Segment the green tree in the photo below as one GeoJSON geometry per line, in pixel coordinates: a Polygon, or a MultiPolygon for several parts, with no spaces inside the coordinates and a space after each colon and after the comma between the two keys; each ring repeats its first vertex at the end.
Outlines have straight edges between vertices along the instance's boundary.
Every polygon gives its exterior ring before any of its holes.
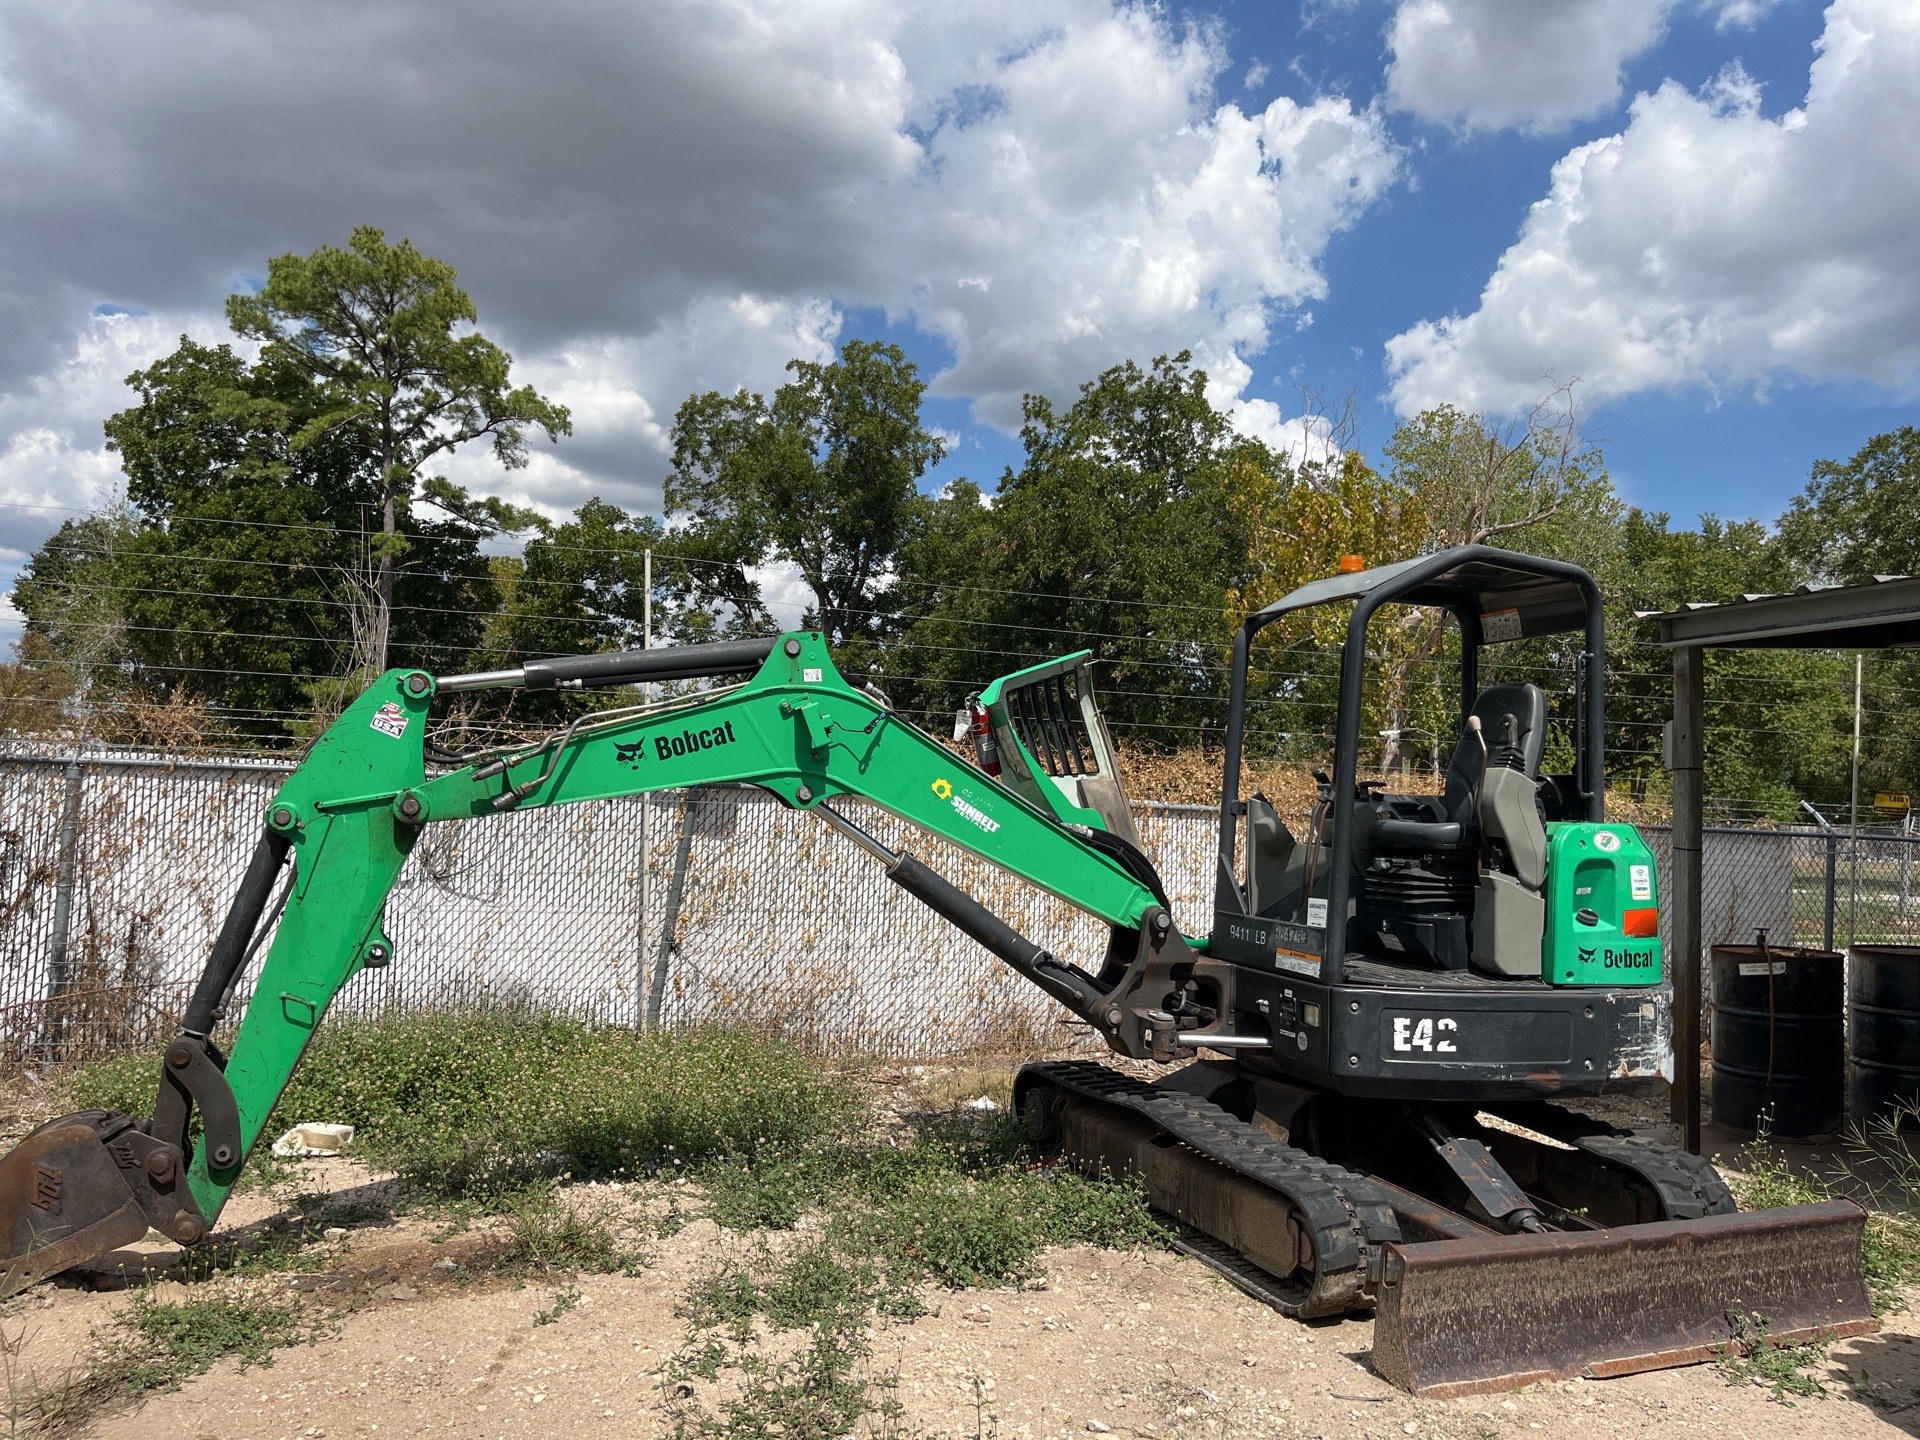
{"type": "MultiPolygon", "coordinates": [[[[65,526],[34,555],[17,593],[31,633],[45,638],[55,655],[77,656],[91,635],[96,672],[151,699],[171,703],[200,699],[216,705],[231,730],[266,737],[332,708],[357,661],[353,618],[365,614],[363,580],[380,539],[379,503],[362,430],[345,422],[310,432],[313,420],[332,411],[335,398],[304,369],[271,350],[251,365],[226,345],[206,346],[183,337],[177,350],[129,378],[139,402],[106,421],[109,447],[119,452],[127,488],[128,510],[65,526]],[[99,640],[111,633],[112,655],[99,654],[99,640]],[[111,626],[94,612],[111,609],[111,626]]],[[[456,668],[476,642],[494,595],[478,543],[491,529],[466,517],[401,508],[395,519],[408,556],[397,574],[390,659],[434,669],[456,668]]]]}
{"type": "MultiPolygon", "coordinates": [[[[1870,582],[1877,575],[1920,574],[1920,428],[1906,426],[1874,436],[1846,461],[1821,460],[1813,466],[1809,482],[1779,522],[1779,550],[1784,562],[1756,589],[1777,590],[1798,579],[1855,584],[1870,582]]],[[[1868,793],[1877,788],[1912,792],[1920,785],[1920,660],[1907,651],[1867,653],[1865,666],[1862,786],[1868,793]]],[[[1824,792],[1835,804],[1841,803],[1846,788],[1830,780],[1824,792]]],[[[1850,672],[1838,683],[1844,690],[1851,684],[1850,672]]]]}
{"type": "Polygon", "coordinates": [[[784,562],[798,569],[814,598],[809,622],[840,647],[869,645],[887,629],[893,567],[922,504],[917,482],[945,455],[942,441],[923,426],[919,412],[925,386],[916,368],[893,344],[849,341],[831,364],[794,360],[787,367],[794,379],[777,390],[771,402],[744,390],[730,396],[710,392],[689,397],[675,416],[673,467],[665,486],[666,516],[681,523],[670,549],[690,604],[712,616],[730,612],[742,629],[765,625],[764,606],[747,572],[757,566],[784,562]]]}
{"type": "Polygon", "coordinates": [[[1170,749],[1219,724],[1222,618],[1228,592],[1252,579],[1245,517],[1233,502],[1238,471],[1251,466],[1279,485],[1285,463],[1257,442],[1238,436],[1205,396],[1206,376],[1184,352],[1143,368],[1129,361],[1088,382],[1065,411],[1039,395],[1025,397],[1022,466],[1006,473],[990,507],[974,487],[957,485],[927,511],[899,567],[917,614],[887,660],[888,675],[916,677],[900,689],[929,712],[948,711],[988,677],[1085,645],[1104,662],[1103,704],[1114,722],[1170,749]]]}
{"type": "Polygon", "coordinates": [[[541,525],[512,569],[511,591],[491,629],[483,652],[489,663],[509,667],[530,659],[641,647],[644,640],[645,552],[661,538],[658,523],[648,516],[635,516],[595,496],[580,507],[569,521],[557,526],[541,525]]]}
{"type": "Polygon", "coordinates": [[[1813,465],[1810,481],[1779,522],[1781,552],[1809,578],[1849,584],[1866,582],[1878,574],[1920,574],[1920,428],[1907,426],[1874,437],[1847,461],[1820,460],[1813,465]]]}
{"type": "MultiPolygon", "coordinates": [[[[1671,652],[1658,645],[1652,627],[1636,617],[1696,603],[1731,603],[1745,594],[1782,589],[1783,556],[1764,522],[1701,515],[1697,531],[1674,531],[1667,514],[1629,510],[1619,526],[1619,554],[1607,592],[1609,635],[1608,732],[1609,770],[1615,779],[1663,794],[1670,783],[1664,764],[1662,729],[1672,710],[1671,652]]],[[[1704,670],[1706,790],[1725,818],[1793,818],[1801,797],[1829,800],[1845,790],[1851,734],[1851,666],[1828,651],[1708,650],[1704,670]]]]}
{"type": "Polygon", "coordinates": [[[1618,510],[1601,450],[1583,435],[1569,385],[1544,398],[1524,416],[1504,426],[1448,405],[1432,408],[1400,423],[1383,448],[1390,480],[1417,497],[1430,522],[1426,550],[1469,544],[1490,544],[1591,564],[1607,550],[1618,510]]]}
{"type": "MultiPolygon", "coordinates": [[[[1302,585],[1335,574],[1343,556],[1357,554],[1372,565],[1417,555],[1430,542],[1431,520],[1416,493],[1380,476],[1356,452],[1347,451],[1340,459],[1293,483],[1255,466],[1234,466],[1233,502],[1249,538],[1253,577],[1248,585],[1228,592],[1226,621],[1229,626],[1302,585]]],[[[1338,695],[1338,663],[1349,611],[1331,605],[1304,611],[1262,634],[1251,657],[1249,728],[1251,735],[1300,736],[1299,744],[1279,743],[1276,748],[1317,764],[1325,761],[1338,695]]],[[[1394,770],[1409,753],[1408,738],[1427,737],[1427,749],[1456,723],[1457,697],[1445,684],[1431,684],[1433,668],[1420,666],[1442,646],[1447,632],[1421,614],[1413,624],[1380,624],[1373,633],[1360,734],[1382,736],[1381,769],[1394,770]]]]}
{"type": "Polygon", "coordinates": [[[283,255],[269,261],[266,285],[257,293],[230,296],[226,313],[237,334],[264,342],[263,363],[302,373],[326,402],[288,436],[294,448],[351,438],[369,472],[379,529],[371,548],[367,614],[357,644],[368,669],[386,669],[399,570],[413,543],[402,520],[418,496],[469,527],[524,528],[528,517],[494,500],[477,500],[425,467],[460,446],[486,438],[497,461],[512,469],[527,462],[527,434],[536,428],[552,440],[572,431],[568,412],[527,386],[511,387],[509,354],[483,336],[460,329],[477,323],[477,313],[450,264],[421,254],[407,239],[389,246],[381,229],[362,225],[344,249],[324,245],[309,256],[283,255]]]}

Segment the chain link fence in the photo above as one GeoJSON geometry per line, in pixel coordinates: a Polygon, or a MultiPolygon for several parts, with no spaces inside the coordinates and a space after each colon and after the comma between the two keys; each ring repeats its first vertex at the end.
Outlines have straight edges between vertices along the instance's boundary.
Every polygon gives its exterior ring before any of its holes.
{"type": "MultiPolygon", "coordinates": [[[[544,1008],[603,1023],[681,1026],[716,1017],[777,1026],[824,1048],[896,1055],[945,1055],[987,1045],[1063,1049],[1088,1042],[1042,994],[886,880],[877,864],[812,818],[749,788],[718,788],[592,803],[427,827],[387,904],[395,961],[348,984],[335,1008],[365,1014],[489,1004],[544,1008]]],[[[264,762],[16,755],[0,755],[0,1060],[79,1059],[154,1042],[172,1032],[253,848],[264,808],[290,767],[264,762]]],[[[1920,898],[1912,893],[1920,840],[1893,835],[1709,828],[1703,856],[1703,944],[1748,943],[1764,927],[1772,944],[1920,943],[1920,898]]],[[[1105,946],[1103,927],[1069,905],[860,801],[844,801],[847,813],[892,847],[910,849],[1036,941],[1095,969],[1105,946]]],[[[1190,935],[1210,929],[1215,820],[1212,807],[1144,804],[1135,808],[1144,846],[1162,874],[1178,921],[1190,935]]],[[[1664,878],[1668,870],[1668,832],[1647,829],[1664,878]]]]}
{"type": "MultiPolygon", "coordinates": [[[[1763,929],[1769,945],[1844,949],[1855,943],[1920,944],[1920,836],[1864,829],[1856,836],[1849,831],[1808,828],[1764,829],[1708,826],[1703,831],[1701,916],[1703,949],[1719,944],[1751,944],[1763,929]]],[[[1670,831],[1665,827],[1640,827],[1655,853],[1663,884],[1670,873],[1670,831]]],[[[1668,912],[1662,905],[1663,936],[1668,912]]]]}
{"type": "MultiPolygon", "coordinates": [[[[888,881],[876,863],[809,816],[743,786],[602,801],[426,828],[388,901],[385,926],[396,947],[391,966],[362,973],[343,990],[334,1009],[365,1014],[491,1004],[546,1009],[601,1023],[682,1025],[718,1018],[773,1025],[825,1048],[901,1055],[951,1053],[985,1045],[1069,1047],[1086,1041],[1047,998],[888,881]]],[[[261,815],[290,767],[268,763],[179,761],[137,756],[54,757],[0,754],[0,1060],[77,1059],[154,1042],[173,1032],[258,835],[261,815]]],[[[846,813],[893,847],[909,849],[1031,936],[1097,967],[1106,936],[1097,920],[864,802],[840,800],[846,813]]],[[[1141,806],[1142,843],[1161,870],[1180,924],[1204,934],[1211,907],[1212,812],[1204,807],[1141,806]]]]}

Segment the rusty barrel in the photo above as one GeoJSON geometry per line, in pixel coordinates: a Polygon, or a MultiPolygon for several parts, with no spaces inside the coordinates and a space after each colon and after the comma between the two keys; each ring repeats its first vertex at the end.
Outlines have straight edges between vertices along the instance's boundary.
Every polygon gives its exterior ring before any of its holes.
{"type": "Polygon", "coordinates": [[[1858,1126],[1897,1117],[1902,1129],[1920,1125],[1920,950],[1918,945],[1856,944],[1849,951],[1848,1002],[1850,1041],[1847,1080],[1848,1118],[1858,1126]]]}
{"type": "Polygon", "coordinates": [[[1843,1126],[1845,1092],[1845,961],[1839,952],[1809,948],[1720,945],[1712,950],[1712,1120],[1728,1130],[1750,1134],[1764,1128],[1773,1136],[1799,1138],[1834,1136],[1843,1126]]]}

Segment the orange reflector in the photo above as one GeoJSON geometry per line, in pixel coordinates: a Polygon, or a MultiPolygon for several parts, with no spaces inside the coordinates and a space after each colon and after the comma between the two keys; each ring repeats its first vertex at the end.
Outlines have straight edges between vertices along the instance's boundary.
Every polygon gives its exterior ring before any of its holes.
{"type": "Polygon", "coordinates": [[[1650,938],[1658,935],[1658,912],[1656,907],[1627,909],[1623,912],[1622,925],[1624,934],[1631,938],[1650,938]]]}
{"type": "Polygon", "coordinates": [[[1356,573],[1365,570],[1366,564],[1363,556],[1355,554],[1345,554],[1340,557],[1337,566],[1337,573],[1343,574],[1356,573]]]}

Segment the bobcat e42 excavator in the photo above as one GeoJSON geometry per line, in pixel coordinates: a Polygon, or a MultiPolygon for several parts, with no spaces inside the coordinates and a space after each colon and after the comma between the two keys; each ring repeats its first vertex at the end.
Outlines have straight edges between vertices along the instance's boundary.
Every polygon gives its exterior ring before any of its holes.
{"type": "Polygon", "coordinates": [[[1576,1374],[1603,1376],[1710,1357],[1756,1314],[1780,1337],[1874,1329],[1861,1274],[1862,1210],[1845,1200],[1742,1214],[1711,1164],[1578,1113],[1569,1097],[1661,1092],[1672,1065],[1653,858],[1634,828],[1604,820],[1602,616],[1594,581],[1575,566],[1474,546],[1314,582],[1246,619],[1235,638],[1212,933],[1184,935],[1135,832],[1083,653],[999,679],[972,702],[978,765],[970,765],[836,671],[820,634],[545,660],[504,672],[446,677],[396,669],[376,681],[314,745],[262,814],[262,833],[161,1070],[151,1117],[87,1111],[48,1123],[0,1162],[0,1235],[9,1245],[9,1290],[141,1239],[151,1227],[187,1246],[207,1235],[330,1001],[360,970],[404,962],[382,927],[384,900],[424,827],[687,785],[748,782],[819,818],[880,862],[889,878],[1057,1000],[1122,1056],[1180,1066],[1150,1084],[1089,1061],[1027,1065],[1015,1100],[1035,1139],[1084,1167],[1137,1176],[1195,1254],[1291,1316],[1375,1313],[1374,1365],[1416,1394],[1451,1395],[1576,1374]],[[1347,607],[1331,774],[1306,835],[1295,837],[1261,794],[1239,795],[1251,646],[1265,627],[1319,605],[1347,607]],[[1448,613],[1459,630],[1459,741],[1439,796],[1401,796],[1356,779],[1369,623],[1388,605],[1448,613]],[[1078,965],[1023,936],[912,855],[894,852],[834,805],[857,795],[1100,918],[1110,929],[1105,954],[1078,965]],[[588,711],[545,740],[506,752],[445,757],[424,738],[436,695],[492,687],[574,690],[696,679],[705,687],[649,704],[588,711]],[[1541,775],[1547,705],[1535,685],[1477,683],[1483,646],[1574,631],[1571,774],[1541,775]],[[256,952],[271,935],[236,1033],[223,1049],[213,1039],[256,952]]]}

